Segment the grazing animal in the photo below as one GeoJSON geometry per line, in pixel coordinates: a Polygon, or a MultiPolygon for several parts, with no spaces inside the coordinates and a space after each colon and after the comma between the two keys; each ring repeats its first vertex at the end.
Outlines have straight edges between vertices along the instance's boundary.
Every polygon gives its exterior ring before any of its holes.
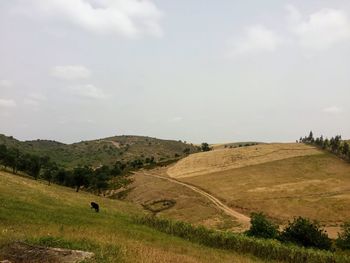
{"type": "Polygon", "coordinates": [[[93,202],[91,202],[91,209],[95,209],[95,212],[99,212],[99,205],[97,203],[93,202]]]}

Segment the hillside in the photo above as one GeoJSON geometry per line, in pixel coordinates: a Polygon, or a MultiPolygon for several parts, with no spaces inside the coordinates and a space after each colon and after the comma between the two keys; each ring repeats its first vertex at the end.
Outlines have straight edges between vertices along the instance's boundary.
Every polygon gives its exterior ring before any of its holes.
{"type": "Polygon", "coordinates": [[[335,237],[339,229],[339,225],[345,221],[349,220],[350,205],[348,201],[350,197],[350,164],[329,153],[318,150],[313,147],[302,144],[268,144],[256,146],[216,151],[195,154],[181,160],[176,164],[168,169],[168,174],[182,181],[199,187],[221,199],[232,208],[247,215],[254,211],[262,211],[279,224],[284,224],[293,217],[302,216],[317,220],[326,225],[330,236],[335,237]]]}
{"type": "Polygon", "coordinates": [[[8,137],[4,135],[0,135],[0,144],[5,144],[6,146],[18,148],[21,152],[35,154],[42,156],[48,156],[53,160],[62,165],[69,168],[79,165],[90,165],[97,166],[101,164],[111,165],[117,161],[129,161],[137,159],[144,159],[154,157],[155,161],[159,161],[171,159],[185,155],[184,151],[187,147],[191,153],[197,151],[195,146],[178,141],[170,140],[163,140],[155,138],[140,136],[131,136],[123,135],[88,141],[83,141],[71,144],[64,144],[59,142],[47,140],[20,141],[12,137],[8,137]]]}
{"type": "Polygon", "coordinates": [[[84,192],[76,193],[71,189],[54,185],[49,186],[40,182],[6,173],[0,171],[0,260],[4,259],[1,253],[1,247],[14,241],[20,240],[32,244],[47,245],[51,246],[84,250],[94,252],[96,257],[93,262],[194,262],[231,262],[246,263],[262,261],[250,256],[238,254],[232,251],[210,248],[192,243],[183,239],[165,234],[136,223],[132,220],[131,215],[142,214],[142,210],[130,203],[95,196],[84,192]],[[89,202],[94,201],[99,202],[101,209],[100,213],[96,213],[89,208],[89,202]]]}
{"type": "Polygon", "coordinates": [[[321,154],[316,148],[302,144],[260,144],[258,145],[229,149],[222,149],[206,152],[199,153],[188,157],[179,161],[175,166],[169,168],[168,173],[171,177],[178,178],[190,177],[205,174],[216,172],[253,165],[299,156],[318,154],[321,154]]]}

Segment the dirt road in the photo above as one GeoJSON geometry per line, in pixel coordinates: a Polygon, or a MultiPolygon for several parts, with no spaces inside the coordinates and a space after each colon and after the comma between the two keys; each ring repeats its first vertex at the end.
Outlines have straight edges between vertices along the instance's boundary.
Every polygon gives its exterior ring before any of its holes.
{"type": "Polygon", "coordinates": [[[164,176],[153,174],[146,171],[142,171],[144,175],[154,177],[172,182],[181,185],[190,189],[205,197],[211,201],[214,205],[224,212],[230,216],[234,217],[242,226],[243,229],[248,229],[250,226],[250,218],[245,215],[238,212],[232,209],[223,203],[218,199],[212,195],[206,192],[205,191],[194,186],[177,180],[175,179],[164,176]]]}

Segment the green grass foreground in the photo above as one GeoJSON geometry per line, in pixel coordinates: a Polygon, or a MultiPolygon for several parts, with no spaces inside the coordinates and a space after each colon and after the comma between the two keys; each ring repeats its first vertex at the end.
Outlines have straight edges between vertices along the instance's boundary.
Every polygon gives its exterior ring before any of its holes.
{"type": "MultiPolygon", "coordinates": [[[[0,171],[0,247],[15,241],[23,241],[33,244],[55,247],[76,249],[94,252],[96,256],[91,262],[209,262],[236,262],[240,263],[264,262],[256,257],[226,250],[218,249],[191,242],[181,238],[166,234],[142,224],[136,223],[133,219],[136,215],[140,216],[144,215],[142,209],[130,203],[99,197],[85,192],[77,193],[72,189],[56,185],[48,186],[46,182],[35,181],[31,179],[14,175],[0,171]],[[100,213],[96,213],[89,208],[91,200],[99,203],[101,208],[100,213]]],[[[4,259],[0,254],[0,260],[4,259]]]]}
{"type": "Polygon", "coordinates": [[[258,240],[240,235],[209,230],[202,227],[194,227],[186,223],[169,221],[146,216],[140,208],[130,203],[99,197],[85,192],[77,193],[72,189],[56,185],[49,186],[44,182],[36,181],[0,171],[0,247],[15,241],[23,241],[33,244],[56,247],[84,250],[94,252],[96,256],[91,262],[223,262],[236,262],[240,263],[281,261],[292,262],[350,262],[350,258],[332,253],[283,245],[275,241],[258,240]],[[91,200],[100,203],[101,213],[95,213],[89,206],[91,200]]]}

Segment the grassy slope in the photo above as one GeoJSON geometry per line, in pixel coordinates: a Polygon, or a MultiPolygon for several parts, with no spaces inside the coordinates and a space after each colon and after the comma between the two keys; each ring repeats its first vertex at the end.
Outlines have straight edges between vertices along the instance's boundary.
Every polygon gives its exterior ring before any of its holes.
{"type": "Polygon", "coordinates": [[[178,178],[189,177],[216,172],[221,172],[227,170],[268,162],[294,157],[299,156],[318,154],[322,154],[323,153],[314,147],[303,144],[289,143],[279,143],[277,144],[260,144],[260,145],[244,147],[232,149],[223,149],[199,153],[191,155],[179,161],[174,166],[169,168],[168,173],[171,177],[178,178]]]}
{"type": "MultiPolygon", "coordinates": [[[[142,204],[153,201],[165,199],[170,200],[175,200],[176,202],[175,206],[171,208],[158,213],[159,216],[170,218],[191,223],[196,225],[200,224],[212,228],[223,230],[232,229],[239,225],[233,218],[225,214],[206,198],[197,193],[192,190],[178,184],[173,183],[166,180],[145,175],[143,172],[138,172],[133,176],[134,182],[128,186],[131,190],[127,195],[126,200],[129,200],[138,204],[142,204]]],[[[158,175],[166,176],[166,168],[159,168],[146,172],[158,175]]]]}
{"type": "Polygon", "coordinates": [[[270,162],[193,177],[183,178],[181,180],[197,185],[213,193],[233,207],[240,208],[247,214],[252,211],[263,211],[281,223],[283,223],[295,216],[303,216],[318,220],[330,226],[335,225],[350,219],[349,210],[350,212],[350,164],[347,163],[328,153],[315,155],[303,156],[270,162]]]}
{"type": "Polygon", "coordinates": [[[261,262],[248,256],[242,256],[231,252],[209,248],[191,243],[187,241],[158,232],[147,227],[134,224],[129,215],[140,213],[138,209],[130,203],[101,198],[87,193],[76,193],[71,189],[55,185],[49,186],[43,183],[5,173],[0,171],[0,245],[16,240],[28,240],[33,243],[46,244],[57,246],[88,250],[95,252],[97,257],[97,262],[261,262]],[[97,214],[90,210],[89,204],[93,199],[101,205],[101,212],[97,214]]]}
{"type": "Polygon", "coordinates": [[[73,167],[79,164],[89,164],[93,165],[106,164],[113,164],[116,160],[125,161],[154,156],[155,160],[168,159],[174,158],[175,154],[182,155],[185,148],[190,148],[192,152],[196,151],[195,146],[178,141],[168,140],[163,140],[149,137],[137,136],[116,136],[97,140],[87,141],[71,144],[65,144],[54,141],[43,140],[27,141],[22,142],[10,137],[0,135],[0,144],[4,144],[11,147],[15,147],[24,152],[43,156],[46,155],[51,157],[51,159],[67,167],[73,167]]]}

